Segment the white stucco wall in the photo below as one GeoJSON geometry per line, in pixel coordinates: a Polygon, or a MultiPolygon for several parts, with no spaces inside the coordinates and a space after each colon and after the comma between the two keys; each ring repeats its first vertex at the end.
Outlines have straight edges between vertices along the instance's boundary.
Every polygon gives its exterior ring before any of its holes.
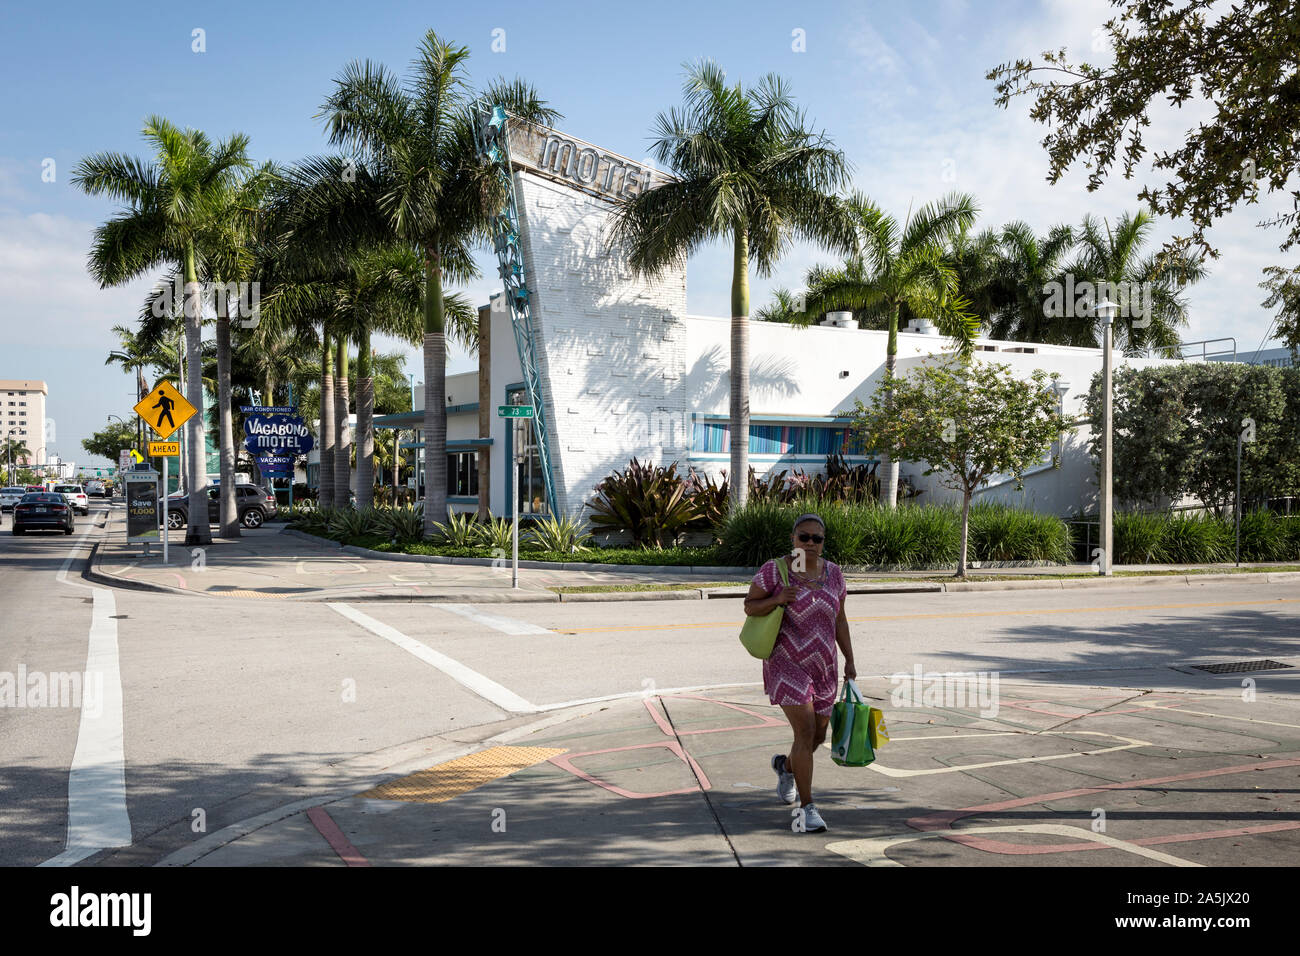
{"type": "MultiPolygon", "coordinates": [[[[521,221],[521,237],[536,332],[539,371],[545,390],[558,514],[579,515],[597,482],[615,469],[625,468],[632,457],[669,461],[684,457],[689,438],[681,424],[685,420],[685,268],[671,270],[656,282],[634,278],[622,255],[607,250],[607,228],[613,206],[529,173],[514,174],[521,221]]],[[[512,349],[515,343],[507,326],[506,336],[512,349]]]]}

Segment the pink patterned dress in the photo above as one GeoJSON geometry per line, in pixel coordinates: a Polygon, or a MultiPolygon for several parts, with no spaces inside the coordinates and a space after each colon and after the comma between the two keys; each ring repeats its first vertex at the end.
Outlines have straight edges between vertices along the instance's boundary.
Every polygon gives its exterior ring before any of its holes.
{"type": "MultiPolygon", "coordinates": [[[[773,705],[797,705],[812,702],[816,713],[823,716],[831,714],[838,687],[838,650],[835,639],[837,618],[847,594],[846,584],[839,566],[823,558],[823,571],[818,583],[803,583],[787,572],[791,584],[799,589],[797,597],[786,606],[777,641],[769,658],[763,662],[764,689],[773,705]]],[[[753,579],[770,596],[776,594],[782,586],[776,559],[765,562],[753,579]]]]}

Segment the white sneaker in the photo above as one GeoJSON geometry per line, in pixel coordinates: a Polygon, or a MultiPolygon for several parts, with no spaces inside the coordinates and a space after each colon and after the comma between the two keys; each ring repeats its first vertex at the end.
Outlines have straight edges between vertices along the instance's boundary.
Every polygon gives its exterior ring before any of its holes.
{"type": "Polygon", "coordinates": [[[797,800],[797,789],[794,774],[786,770],[786,757],[782,754],[777,754],[772,758],[771,765],[773,770],[777,773],[778,778],[777,795],[788,805],[793,805],[797,800]]]}
{"type": "Polygon", "coordinates": [[[801,808],[804,815],[804,832],[812,833],[828,831],[828,827],[813,803],[810,803],[801,808]]]}

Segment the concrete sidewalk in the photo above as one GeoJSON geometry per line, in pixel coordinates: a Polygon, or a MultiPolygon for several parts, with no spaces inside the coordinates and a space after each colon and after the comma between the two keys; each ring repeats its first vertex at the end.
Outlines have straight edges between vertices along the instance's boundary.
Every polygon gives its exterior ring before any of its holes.
{"type": "Polygon", "coordinates": [[[821,750],[815,760],[814,799],[830,829],[820,834],[794,833],[792,809],[779,802],[769,761],[791,741],[785,719],[756,686],[632,698],[555,714],[541,721],[480,728],[478,740],[442,740],[443,750],[335,792],[303,797],[208,835],[189,836],[178,823],[162,865],[239,866],[506,865],[744,865],[1285,866],[1300,855],[1300,685],[1259,673],[1260,698],[1246,703],[1235,680],[1162,671],[1133,673],[1124,686],[1090,686],[1087,675],[1072,675],[1069,683],[1004,681],[995,696],[975,706],[899,705],[889,699],[897,684],[882,678],[863,680],[861,689],[884,708],[892,738],[869,768],[839,767],[821,750]]]}
{"type": "MultiPolygon", "coordinates": [[[[746,572],[690,575],[677,571],[629,567],[627,571],[519,568],[519,589],[512,588],[510,566],[396,561],[343,549],[333,541],[282,532],[282,525],[270,524],[233,539],[217,538],[203,548],[185,548],[183,531],[170,532],[169,563],[162,563],[161,544],[151,545],[152,557],[143,557],[143,545],[126,545],[125,510],[114,506],[87,569],[87,578],[109,585],[155,592],[296,601],[445,601],[457,604],[490,604],[494,602],[643,601],[742,597],[752,577],[746,572]],[[672,584],[672,591],[559,594],[549,589],[619,584],[672,584]],[[727,587],[698,587],[731,582],[727,587]]],[[[1230,566],[1117,566],[1116,571],[1201,570],[1220,574],[1167,575],[1069,578],[1084,568],[1070,567],[979,568],[965,581],[923,581],[936,572],[886,572],[849,576],[849,593],[971,591],[1054,588],[1134,587],[1139,584],[1181,588],[1233,577],[1230,566]],[[1037,580],[1016,580],[1033,574],[1037,580]]],[[[1252,573],[1247,580],[1284,584],[1300,584],[1300,571],[1252,573]]]]}
{"type": "MultiPolygon", "coordinates": [[[[219,539],[201,549],[184,547],[184,531],[170,532],[168,565],[161,562],[161,544],[151,545],[152,556],[144,558],[142,545],[125,544],[125,512],[118,506],[109,511],[106,529],[89,562],[87,578],[112,586],[190,595],[305,601],[442,601],[456,603],[661,600],[743,597],[752,576],[749,572],[708,573],[629,567],[626,571],[520,568],[518,589],[512,588],[509,562],[499,567],[389,559],[310,536],[284,533],[280,524],[243,532],[240,539],[219,539]],[[674,585],[674,590],[601,593],[558,593],[550,588],[601,585],[636,585],[640,584],[674,585]]],[[[1116,566],[1117,571],[1196,570],[1221,573],[1152,575],[1139,577],[1068,577],[1087,568],[1074,566],[974,569],[967,582],[919,580],[936,572],[889,572],[847,575],[850,593],[992,590],[1152,586],[1193,586],[1232,577],[1231,566],[1116,566]],[[1009,579],[980,581],[981,577],[1009,579]],[[1031,575],[1041,579],[1016,580],[1031,575]]],[[[1250,574],[1249,580],[1300,584],[1300,571],[1250,574]]]]}
{"type": "MultiPolygon", "coordinates": [[[[681,581],[681,575],[520,569],[518,589],[512,589],[510,564],[494,567],[390,561],[345,552],[335,543],[282,533],[278,525],[242,531],[239,539],[217,539],[202,548],[185,547],[183,530],[170,532],[168,565],[161,562],[161,544],[150,545],[152,556],[144,558],[142,545],[125,543],[125,514],[114,508],[89,564],[89,578],[113,586],[200,596],[351,602],[377,600],[471,603],[504,602],[557,602],[561,597],[548,587],[609,584],[672,583],[681,581]]],[[[751,575],[723,575],[700,580],[750,582],[751,575]]],[[[565,595],[570,600],[604,595],[565,595]]],[[[630,596],[654,599],[657,592],[630,596]]]]}

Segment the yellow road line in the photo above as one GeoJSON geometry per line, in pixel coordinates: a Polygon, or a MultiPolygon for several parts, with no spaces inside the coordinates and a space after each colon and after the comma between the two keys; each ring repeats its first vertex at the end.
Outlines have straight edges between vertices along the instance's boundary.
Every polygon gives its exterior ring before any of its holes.
{"type": "Polygon", "coordinates": [[[451,760],[427,769],[383,784],[358,795],[363,798],[428,803],[445,802],[499,778],[504,777],[563,753],[565,749],[526,747],[496,746],[480,752],[451,760]]]}
{"type": "MultiPolygon", "coordinates": [[[[1300,603],[1300,599],[1273,598],[1261,600],[1220,602],[1193,602],[1141,605],[1075,607],[1067,608],[1043,608],[1037,609],[958,612],[848,617],[850,623],[940,619],[964,619],[981,617],[1028,616],[1044,614],[1094,613],[1116,611],[1227,607],[1258,605],[1277,603],[1300,603]]],[[[726,621],[689,624],[628,625],[579,628],[555,628],[558,632],[566,634],[631,630],[688,629],[716,627],[735,628],[741,626],[742,621],[726,621]]]]}

